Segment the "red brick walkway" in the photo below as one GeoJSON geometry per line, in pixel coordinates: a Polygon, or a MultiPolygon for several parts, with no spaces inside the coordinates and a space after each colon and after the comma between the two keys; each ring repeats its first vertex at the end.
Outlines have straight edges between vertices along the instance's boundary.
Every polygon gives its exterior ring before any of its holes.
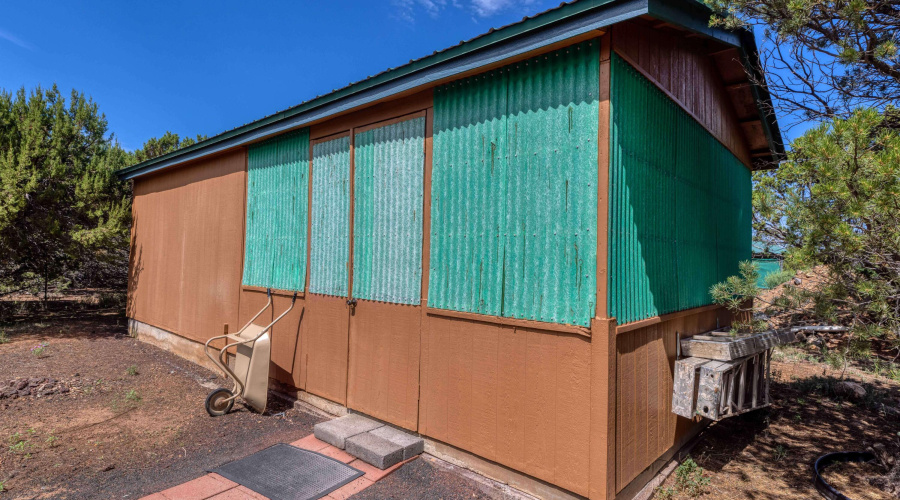
{"type": "MultiPolygon", "coordinates": [[[[267,498],[245,487],[231,481],[215,473],[210,473],[203,476],[160,492],[145,497],[141,500],[203,500],[207,499],[224,500],[266,500],[267,498]]],[[[397,464],[386,470],[380,470],[358,459],[335,447],[317,439],[313,435],[309,435],[291,444],[300,448],[317,452],[345,463],[363,472],[366,474],[332,492],[324,498],[332,500],[343,500],[375,483],[406,463],[416,458],[397,464]]]]}

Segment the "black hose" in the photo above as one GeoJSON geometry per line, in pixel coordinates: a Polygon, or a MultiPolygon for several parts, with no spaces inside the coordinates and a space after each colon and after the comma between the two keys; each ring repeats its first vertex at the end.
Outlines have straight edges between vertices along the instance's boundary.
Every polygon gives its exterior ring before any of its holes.
{"type": "Polygon", "coordinates": [[[821,475],[825,468],[837,462],[852,462],[859,463],[868,462],[874,460],[875,456],[869,452],[847,451],[843,452],[836,452],[827,454],[820,457],[816,460],[813,466],[814,477],[813,480],[815,488],[822,496],[830,500],[853,500],[848,497],[840,493],[827,483],[821,475]]]}

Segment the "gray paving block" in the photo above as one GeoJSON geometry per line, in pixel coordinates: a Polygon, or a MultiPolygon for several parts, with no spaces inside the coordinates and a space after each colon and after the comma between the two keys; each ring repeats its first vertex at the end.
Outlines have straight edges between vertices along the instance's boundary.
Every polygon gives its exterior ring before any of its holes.
{"type": "Polygon", "coordinates": [[[407,460],[424,452],[424,441],[422,438],[392,427],[386,425],[368,432],[380,438],[385,439],[403,448],[403,460],[407,460]]]}
{"type": "Polygon", "coordinates": [[[357,414],[351,414],[339,418],[317,424],[314,427],[314,435],[318,439],[341,449],[345,449],[345,443],[348,438],[382,427],[384,424],[362,416],[357,414]]]}
{"type": "Polygon", "coordinates": [[[403,459],[403,447],[383,438],[373,435],[370,431],[350,437],[346,441],[346,452],[380,469],[386,469],[402,461],[403,459]]]}

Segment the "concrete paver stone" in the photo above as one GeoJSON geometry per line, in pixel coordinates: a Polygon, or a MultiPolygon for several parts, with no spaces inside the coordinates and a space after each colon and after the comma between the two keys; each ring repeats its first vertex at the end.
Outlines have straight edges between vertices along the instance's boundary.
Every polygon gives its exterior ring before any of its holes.
{"type": "Polygon", "coordinates": [[[381,469],[386,469],[402,461],[403,459],[403,447],[390,441],[369,432],[350,437],[346,441],[346,452],[358,458],[363,461],[381,469]]]}
{"type": "Polygon", "coordinates": [[[345,449],[345,441],[349,438],[359,434],[364,433],[383,426],[384,424],[357,414],[351,414],[343,417],[320,423],[314,426],[314,436],[318,439],[341,449],[345,449]]]}
{"type": "Polygon", "coordinates": [[[399,446],[403,447],[403,455],[402,460],[407,460],[424,452],[424,440],[420,437],[408,433],[389,426],[384,426],[368,431],[373,435],[387,440],[399,446]]]}

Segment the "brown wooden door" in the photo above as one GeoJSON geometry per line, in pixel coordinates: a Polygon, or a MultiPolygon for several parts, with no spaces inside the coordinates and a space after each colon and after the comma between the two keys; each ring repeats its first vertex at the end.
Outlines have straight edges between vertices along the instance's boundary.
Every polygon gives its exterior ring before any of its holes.
{"type": "Polygon", "coordinates": [[[411,430],[417,430],[421,323],[422,319],[423,237],[425,224],[426,116],[425,111],[353,130],[353,198],[352,277],[351,296],[354,303],[349,320],[349,358],[348,407],[411,430]]]}
{"type": "Polygon", "coordinates": [[[351,150],[349,133],[345,133],[312,141],[311,181],[310,185],[309,276],[307,310],[301,328],[301,354],[303,358],[301,378],[305,378],[305,391],[342,404],[346,404],[348,360],[349,307],[348,302],[350,281],[349,271],[350,261],[350,209],[351,150]]]}

